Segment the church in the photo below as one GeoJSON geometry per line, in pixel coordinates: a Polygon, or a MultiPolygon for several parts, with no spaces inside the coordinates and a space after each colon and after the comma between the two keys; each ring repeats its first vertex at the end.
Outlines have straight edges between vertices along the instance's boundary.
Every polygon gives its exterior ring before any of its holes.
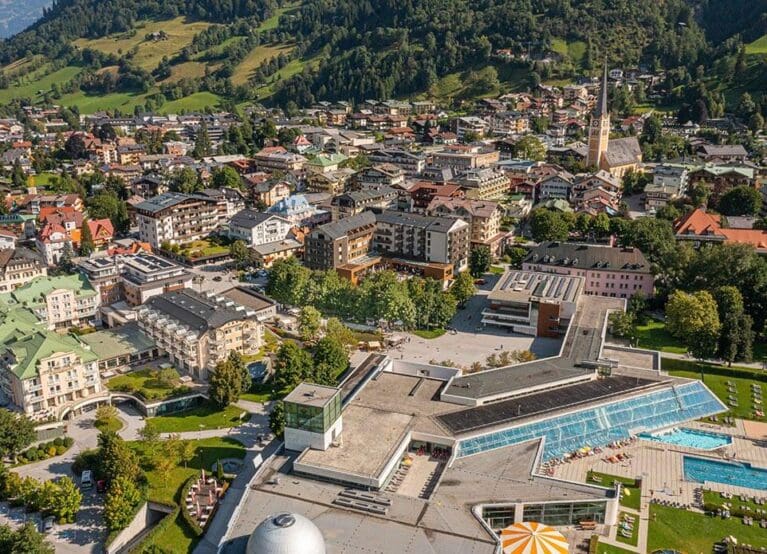
{"type": "Polygon", "coordinates": [[[608,172],[615,177],[621,179],[628,171],[637,170],[642,161],[642,154],[640,145],[636,137],[628,137],[616,139],[610,139],[610,114],[607,101],[608,89],[608,79],[607,66],[605,66],[598,101],[589,126],[588,148],[586,156],[587,167],[594,167],[608,172]]]}

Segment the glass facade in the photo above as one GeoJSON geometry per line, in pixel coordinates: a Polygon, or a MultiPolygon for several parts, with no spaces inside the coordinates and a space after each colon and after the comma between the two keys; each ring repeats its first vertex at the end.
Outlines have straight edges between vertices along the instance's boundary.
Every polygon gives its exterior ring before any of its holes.
{"type": "MultiPolygon", "coordinates": [[[[565,502],[558,502],[534,504],[527,504],[523,506],[522,521],[528,522],[533,521],[554,526],[563,526],[576,525],[582,521],[594,521],[604,524],[607,505],[607,501],[567,501],[565,502]]],[[[484,520],[493,530],[497,532],[515,523],[515,505],[508,506],[484,507],[482,511],[482,516],[484,520]]]]}
{"type": "Polygon", "coordinates": [[[538,438],[545,437],[543,460],[561,457],[584,446],[596,447],[606,445],[613,441],[627,439],[632,434],[671,426],[724,411],[722,404],[702,383],[697,381],[648,393],[633,398],[575,412],[463,440],[458,445],[458,458],[538,438]]]}
{"type": "Polygon", "coordinates": [[[291,402],[285,402],[286,427],[302,430],[315,433],[323,433],[330,429],[340,416],[341,412],[341,395],[339,390],[324,407],[317,407],[291,402]]]}

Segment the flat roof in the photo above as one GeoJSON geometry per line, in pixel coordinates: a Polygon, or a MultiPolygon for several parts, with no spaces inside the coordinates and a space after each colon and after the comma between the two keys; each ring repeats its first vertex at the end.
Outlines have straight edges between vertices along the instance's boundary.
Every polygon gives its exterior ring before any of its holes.
{"type": "Polygon", "coordinates": [[[657,381],[627,376],[617,375],[548,390],[446,414],[438,416],[439,421],[452,433],[457,434],[470,432],[497,425],[501,425],[525,418],[611,397],[632,391],[659,384],[657,381]]]}
{"type": "Polygon", "coordinates": [[[534,299],[546,300],[552,302],[568,302],[573,303],[577,301],[582,290],[584,280],[580,277],[548,273],[512,270],[503,274],[488,297],[488,301],[526,303],[534,299]]]}
{"type": "Polygon", "coordinates": [[[328,404],[333,397],[341,390],[338,388],[302,382],[285,397],[283,401],[314,407],[323,407],[328,404]]]}
{"type": "Polygon", "coordinates": [[[228,298],[238,304],[256,311],[259,311],[273,307],[276,303],[266,296],[259,293],[252,287],[241,285],[227,290],[221,293],[224,297],[228,298]]]}
{"type": "Polygon", "coordinates": [[[340,445],[329,447],[326,451],[308,449],[299,456],[296,462],[308,466],[334,470],[353,475],[378,478],[386,465],[402,443],[411,427],[413,416],[402,413],[382,410],[352,404],[344,409],[342,414],[343,422],[343,431],[340,436],[340,445]]]}
{"type": "Polygon", "coordinates": [[[509,366],[497,369],[484,371],[455,378],[445,390],[445,394],[465,398],[478,399],[512,393],[529,388],[590,375],[595,370],[580,366],[584,362],[596,362],[601,355],[602,343],[601,332],[608,314],[611,310],[622,309],[625,303],[624,299],[596,296],[581,296],[572,319],[559,356],[551,357],[523,364],[509,366]]]}
{"type": "Polygon", "coordinates": [[[137,322],[130,322],[118,328],[109,329],[79,336],[80,341],[90,347],[91,351],[102,360],[110,359],[115,357],[141,353],[150,350],[156,346],[154,341],[140,330],[137,322]]]}

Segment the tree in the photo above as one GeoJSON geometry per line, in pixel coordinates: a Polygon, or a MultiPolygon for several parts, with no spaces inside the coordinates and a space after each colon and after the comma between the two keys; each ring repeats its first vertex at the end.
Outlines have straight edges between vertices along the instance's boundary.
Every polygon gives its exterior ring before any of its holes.
{"type": "Polygon", "coordinates": [[[242,385],[243,381],[240,369],[235,366],[231,359],[227,359],[217,364],[214,371],[209,378],[209,393],[210,397],[219,407],[223,408],[238,401],[242,392],[242,385]]]}
{"type": "Polygon", "coordinates": [[[114,406],[110,405],[102,405],[97,408],[95,415],[95,425],[98,427],[105,426],[111,421],[117,418],[118,414],[117,410],[114,406]]]}
{"type": "Polygon", "coordinates": [[[19,159],[16,159],[13,163],[12,170],[12,174],[11,179],[14,186],[18,188],[24,188],[27,184],[27,178],[19,159]]]}
{"type": "Polygon", "coordinates": [[[296,258],[292,257],[282,260],[276,260],[269,271],[269,278],[267,286],[267,294],[282,303],[292,305],[298,305],[302,304],[307,285],[311,274],[311,271],[300,263],[296,258]]]}
{"type": "Polygon", "coordinates": [[[179,171],[174,172],[170,180],[170,190],[175,192],[190,193],[198,192],[204,188],[204,186],[195,170],[190,167],[185,167],[179,171]]]}
{"type": "Polygon", "coordinates": [[[232,258],[240,268],[246,267],[250,265],[252,260],[251,253],[244,241],[240,240],[235,240],[230,246],[229,252],[232,258]]]}
{"type": "Polygon", "coordinates": [[[89,224],[87,218],[83,218],[81,233],[80,250],[80,254],[85,257],[89,256],[95,250],[95,246],[89,224]]]}
{"type": "Polygon", "coordinates": [[[472,276],[476,278],[480,277],[489,270],[491,263],[491,254],[489,248],[482,246],[484,247],[475,248],[470,252],[469,263],[469,270],[472,276]]]}
{"type": "Polygon", "coordinates": [[[459,306],[465,306],[466,302],[472,298],[476,292],[476,288],[473,281],[472,276],[469,272],[463,271],[457,276],[451,288],[451,293],[456,300],[459,306]]]}
{"type": "Polygon", "coordinates": [[[349,358],[343,344],[332,338],[328,337],[323,337],[317,344],[314,354],[314,363],[315,367],[314,374],[316,384],[333,385],[336,383],[338,376],[342,374],[349,366],[349,358]]]}
{"type": "Polygon", "coordinates": [[[33,422],[25,416],[16,414],[4,408],[0,408],[0,456],[7,456],[15,460],[18,453],[27,448],[36,438],[36,434],[33,422]]]}
{"type": "Polygon", "coordinates": [[[72,134],[67,140],[64,146],[64,151],[67,157],[73,160],[82,159],[87,157],[87,151],[83,137],[79,134],[72,134]]]}
{"type": "Polygon", "coordinates": [[[530,226],[533,239],[538,242],[553,240],[565,240],[569,237],[570,227],[565,219],[563,218],[561,213],[543,208],[539,208],[532,211],[530,215],[530,226]]]}
{"type": "Polygon", "coordinates": [[[632,314],[621,311],[617,311],[610,314],[609,318],[609,322],[612,335],[623,338],[632,338],[634,333],[634,327],[635,321],[632,314]]]}
{"type": "Polygon", "coordinates": [[[179,449],[179,455],[180,459],[184,462],[184,467],[187,468],[188,462],[192,460],[195,456],[197,448],[195,442],[189,440],[181,441],[179,449]]]}
{"type": "Polygon", "coordinates": [[[144,477],[139,464],[138,457],[127,445],[123,439],[113,432],[107,432],[105,433],[100,433],[98,439],[99,450],[100,474],[110,483],[119,477],[123,477],[132,482],[137,482],[144,477]]]}
{"type": "Polygon", "coordinates": [[[729,216],[754,215],[758,214],[762,206],[762,200],[760,192],[756,189],[747,185],[743,185],[732,188],[721,197],[718,202],[718,210],[723,214],[729,216]]]}
{"type": "Polygon", "coordinates": [[[87,200],[88,212],[93,219],[107,219],[111,220],[117,233],[123,233],[128,231],[130,226],[130,221],[125,202],[121,200],[113,190],[104,190],[87,200]]]}
{"type": "Polygon", "coordinates": [[[276,388],[281,389],[287,388],[291,389],[307,378],[312,375],[313,367],[313,362],[309,353],[301,348],[293,341],[286,341],[281,346],[276,354],[275,363],[275,371],[274,380],[276,388]]]}
{"type": "Polygon", "coordinates": [[[277,437],[281,438],[284,434],[284,430],[286,422],[286,417],[285,413],[284,402],[280,400],[275,403],[269,416],[269,425],[271,430],[277,437]]]}
{"type": "Polygon", "coordinates": [[[31,522],[25,522],[18,530],[14,530],[6,525],[0,525],[0,552],[11,554],[54,554],[54,547],[49,543],[45,541],[45,537],[38,531],[36,525],[31,522]]]}
{"type": "Polygon", "coordinates": [[[125,528],[130,523],[134,516],[134,511],[141,501],[142,496],[139,490],[131,480],[121,476],[114,480],[110,485],[106,496],[104,508],[104,516],[107,527],[111,532],[125,528]]]}
{"type": "Polygon", "coordinates": [[[542,142],[536,137],[532,135],[527,135],[518,140],[514,147],[515,156],[522,159],[534,161],[543,161],[546,156],[546,149],[542,142]]]}
{"type": "Polygon", "coordinates": [[[711,294],[706,291],[700,291],[690,294],[683,291],[676,291],[670,296],[666,306],[666,329],[674,336],[683,340],[691,353],[697,358],[704,359],[712,357],[717,351],[719,336],[721,325],[717,305],[711,294]]]}
{"type": "Polygon", "coordinates": [[[732,286],[723,286],[713,290],[713,295],[716,301],[722,324],[717,353],[720,358],[724,360],[731,366],[733,361],[738,360],[750,361],[754,336],[751,317],[745,314],[743,296],[737,288],[732,286]]]}
{"type": "Polygon", "coordinates": [[[203,120],[195,136],[195,143],[192,155],[198,159],[208,156],[212,154],[211,142],[209,136],[207,124],[205,120],[203,120]]]}
{"type": "Polygon", "coordinates": [[[317,309],[312,306],[306,306],[302,308],[299,318],[299,330],[302,340],[307,341],[313,341],[318,338],[321,328],[321,314],[317,309]]]}
{"type": "Polygon", "coordinates": [[[213,187],[218,189],[229,188],[239,189],[242,185],[242,181],[239,175],[235,169],[229,166],[222,166],[214,169],[212,175],[211,183],[213,187]]]}
{"type": "Polygon", "coordinates": [[[69,477],[65,476],[59,479],[56,483],[56,490],[49,505],[49,509],[52,515],[54,515],[60,523],[73,523],[80,508],[82,500],[82,494],[80,490],[69,477]]]}
{"type": "Polygon", "coordinates": [[[357,337],[351,329],[345,325],[337,318],[332,317],[327,320],[325,331],[325,336],[334,340],[343,345],[347,351],[358,344],[357,337]]]}
{"type": "Polygon", "coordinates": [[[512,246],[506,248],[505,255],[508,256],[509,265],[516,269],[521,269],[523,260],[528,255],[528,251],[525,248],[512,246]]]}

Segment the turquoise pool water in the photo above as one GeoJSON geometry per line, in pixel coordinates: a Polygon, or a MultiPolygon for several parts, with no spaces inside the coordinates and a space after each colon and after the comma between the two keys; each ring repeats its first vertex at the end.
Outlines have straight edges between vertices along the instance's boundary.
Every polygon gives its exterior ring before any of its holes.
{"type": "Polygon", "coordinates": [[[659,442],[705,450],[711,450],[732,444],[732,438],[728,435],[708,432],[686,428],[674,428],[667,430],[650,433],[642,433],[637,436],[645,440],[659,442]]]}
{"type": "Polygon", "coordinates": [[[767,490],[767,470],[754,468],[750,464],[742,463],[731,463],[688,456],[684,456],[684,475],[687,480],[703,483],[706,481],[761,490],[767,490]]]}

